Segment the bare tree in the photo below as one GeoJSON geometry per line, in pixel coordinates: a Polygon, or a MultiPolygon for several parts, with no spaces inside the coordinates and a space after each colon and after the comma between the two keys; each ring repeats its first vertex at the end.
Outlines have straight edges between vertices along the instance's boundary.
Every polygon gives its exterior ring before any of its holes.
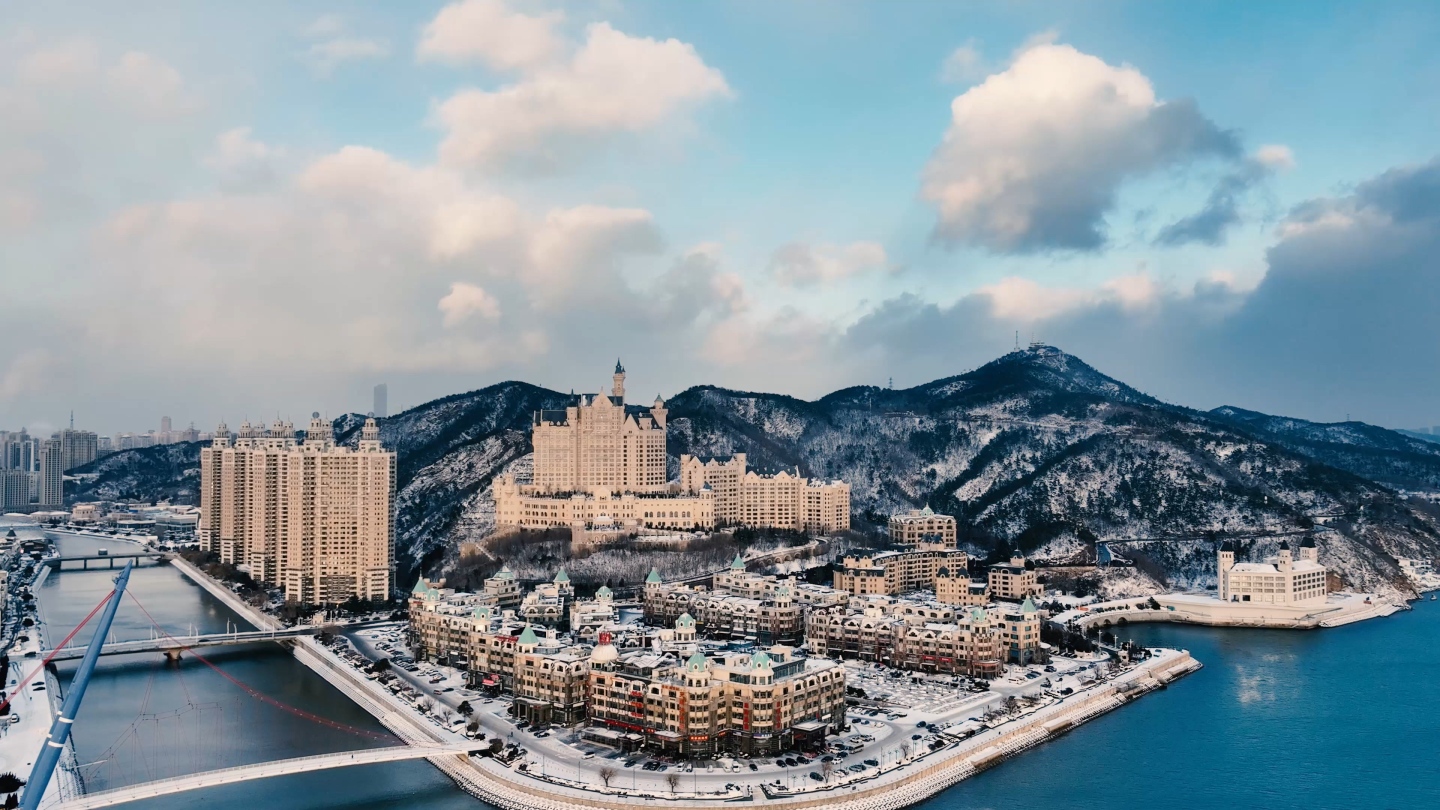
{"type": "Polygon", "coordinates": [[[827,761],[821,761],[821,772],[824,780],[828,782],[834,771],[834,765],[833,761],[827,761]]]}
{"type": "Polygon", "coordinates": [[[444,723],[448,725],[455,715],[453,711],[449,708],[445,708],[441,710],[440,716],[444,723]]]}
{"type": "Polygon", "coordinates": [[[433,710],[435,703],[433,699],[427,697],[420,700],[420,708],[423,713],[429,713],[433,710]]]}
{"type": "Polygon", "coordinates": [[[680,775],[672,773],[667,775],[666,782],[672,793],[676,792],[680,783],[680,775]]]}
{"type": "Polygon", "coordinates": [[[909,742],[905,742],[900,745],[901,759],[908,759],[911,754],[911,746],[909,742]]]}
{"type": "Polygon", "coordinates": [[[611,782],[618,772],[612,767],[607,766],[599,769],[598,774],[599,777],[607,788],[610,786],[611,782]]]}

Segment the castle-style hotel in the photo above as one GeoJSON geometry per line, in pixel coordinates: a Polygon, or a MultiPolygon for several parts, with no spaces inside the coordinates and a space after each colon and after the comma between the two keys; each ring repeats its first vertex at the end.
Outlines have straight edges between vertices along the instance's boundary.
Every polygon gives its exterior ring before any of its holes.
{"type": "Polygon", "coordinates": [[[493,487],[497,524],[531,528],[562,526],[580,530],[635,529],[705,530],[729,526],[794,530],[822,534],[849,529],[850,489],[842,481],[814,481],[785,471],[771,476],[747,471],[744,453],[725,460],[702,461],[690,455],[681,455],[679,482],[666,480],[666,407],[658,395],[649,409],[626,410],[624,369],[617,360],[610,394],[582,394],[567,409],[536,412],[531,433],[534,450],[532,483],[522,484],[510,475],[498,476],[493,487]]]}

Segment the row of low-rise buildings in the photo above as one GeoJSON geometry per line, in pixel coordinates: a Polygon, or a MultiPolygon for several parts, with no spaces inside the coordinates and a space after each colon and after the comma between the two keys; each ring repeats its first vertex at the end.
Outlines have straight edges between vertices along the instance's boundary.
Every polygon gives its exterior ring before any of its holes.
{"type": "Polygon", "coordinates": [[[838,481],[817,481],[786,472],[766,476],[747,469],[744,453],[727,460],[702,461],[682,455],[680,481],[672,482],[667,478],[666,431],[668,412],[659,396],[648,408],[632,412],[625,404],[625,371],[617,361],[610,394],[579,395],[575,403],[562,410],[537,411],[532,424],[533,470],[531,483],[522,483],[510,475],[498,476],[493,486],[497,524],[527,528],[572,527],[583,531],[592,526],[690,530],[734,526],[826,533],[848,530],[850,523],[849,485],[838,481]]]}
{"type": "MultiPolygon", "coordinates": [[[[778,644],[756,651],[707,650],[698,643],[695,622],[685,614],[672,629],[634,632],[634,628],[603,627],[590,643],[572,643],[548,627],[540,630],[511,611],[499,609],[492,593],[465,594],[437,588],[421,580],[410,599],[411,640],[417,655],[468,669],[473,683],[482,688],[513,693],[513,715],[536,724],[591,725],[586,733],[628,748],[643,746],[681,756],[696,756],[722,752],[764,754],[817,743],[844,724],[845,672],[836,662],[801,655],[794,648],[778,644]]],[[[585,615],[599,615],[613,622],[613,612],[588,608],[610,601],[609,589],[601,589],[594,600],[571,603],[571,624],[586,624],[585,615]]]]}
{"type": "Polygon", "coordinates": [[[835,588],[796,582],[791,578],[748,573],[739,557],[728,571],[715,575],[712,588],[662,581],[653,570],[644,588],[644,616],[650,624],[690,623],[704,639],[801,645],[818,655],[873,661],[900,668],[994,677],[1006,662],[1024,664],[1044,658],[1039,636],[1041,617],[1031,597],[1040,593],[1022,559],[991,567],[990,572],[1008,592],[1022,591],[1019,603],[998,604],[986,582],[972,583],[968,577],[964,553],[950,548],[946,557],[931,557],[932,548],[898,553],[911,554],[931,571],[930,578],[915,576],[903,587],[888,592],[855,585],[846,567],[872,571],[875,564],[848,559],[837,570],[835,588]],[[1020,589],[1009,580],[1016,563],[1032,587],[1020,589]],[[955,599],[939,599],[949,582],[955,599]],[[911,594],[934,589],[938,597],[911,594]]]}
{"type": "Polygon", "coordinates": [[[282,586],[287,601],[309,604],[337,604],[353,597],[376,601],[389,600],[393,573],[395,454],[382,448],[375,419],[367,419],[355,448],[335,444],[332,424],[315,413],[302,441],[298,441],[293,426],[283,420],[267,428],[244,423],[233,437],[222,423],[209,447],[201,449],[200,516],[196,534],[202,549],[217,553],[222,561],[238,566],[258,582],[282,586]]]}

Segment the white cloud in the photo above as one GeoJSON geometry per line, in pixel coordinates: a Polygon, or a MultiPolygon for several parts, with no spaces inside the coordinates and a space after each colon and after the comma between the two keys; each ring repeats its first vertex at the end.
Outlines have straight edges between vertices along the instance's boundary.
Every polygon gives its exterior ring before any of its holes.
{"type": "Polygon", "coordinates": [[[1273,170],[1288,170],[1294,168],[1295,162],[1292,150],[1286,145],[1264,145],[1256,151],[1254,158],[1261,165],[1273,170]]]}
{"type": "Polygon", "coordinates": [[[618,282],[613,263],[622,255],[638,253],[655,253],[660,249],[661,241],[650,212],[640,209],[622,209],[593,205],[583,205],[570,208],[551,210],[536,230],[529,246],[530,266],[523,279],[536,301],[543,305],[554,305],[557,301],[581,299],[586,291],[618,282]]]}
{"type": "Polygon", "coordinates": [[[390,55],[390,44],[382,39],[351,36],[339,36],[310,45],[306,52],[307,58],[313,68],[322,76],[327,76],[344,63],[373,59],[384,59],[390,55]]]}
{"type": "Polygon", "coordinates": [[[663,40],[629,36],[602,22],[589,26],[585,43],[566,63],[537,70],[516,83],[494,91],[471,89],[460,91],[438,106],[437,117],[447,133],[440,147],[441,160],[452,165],[476,166],[515,157],[554,163],[563,138],[640,132],[660,125],[701,102],[732,95],[722,73],[704,63],[691,45],[673,39],[663,40]]]}
{"type": "Polygon", "coordinates": [[[991,315],[998,320],[1029,322],[1048,319],[1067,311],[1083,305],[1094,298],[1091,294],[1079,289],[1045,287],[1030,279],[1019,277],[1007,277],[994,284],[981,287],[975,293],[989,298],[991,315]]]}
{"type": "Polygon", "coordinates": [[[940,76],[942,81],[949,83],[967,83],[984,75],[984,60],[977,41],[972,38],[957,48],[948,55],[942,64],[940,76]]]}
{"type": "Polygon", "coordinates": [[[556,61],[563,54],[564,44],[554,28],[565,18],[561,12],[550,12],[534,16],[511,11],[501,0],[464,0],[444,7],[426,27],[417,50],[417,57],[423,61],[438,61],[454,64],[477,62],[495,70],[508,71],[527,70],[556,61]]]}
{"type": "Polygon", "coordinates": [[[444,325],[449,328],[456,327],[473,318],[479,318],[492,321],[500,318],[500,305],[496,298],[481,287],[465,282],[453,282],[448,294],[439,300],[438,309],[442,313],[444,325]]]}
{"type": "Polygon", "coordinates": [[[217,137],[212,151],[202,159],[203,165],[215,172],[226,188],[250,188],[263,187],[276,179],[276,163],[285,156],[285,149],[266,144],[252,137],[252,129],[248,127],[237,127],[221,133],[217,137]]]}
{"type": "Polygon", "coordinates": [[[838,282],[869,272],[892,272],[897,269],[889,263],[884,247],[877,242],[859,241],[847,245],[817,244],[793,242],[779,248],[771,256],[770,271],[779,283],[786,286],[800,286],[838,282]]]}
{"type": "Polygon", "coordinates": [[[1012,276],[978,289],[973,295],[988,300],[988,315],[996,320],[1029,323],[1050,320],[1074,311],[1110,304],[1116,305],[1128,312],[1140,311],[1157,304],[1165,293],[1165,289],[1147,273],[1142,273],[1111,278],[1094,288],[1045,286],[1031,279],[1012,276]]]}
{"type": "Polygon", "coordinates": [[[99,70],[100,56],[98,48],[91,39],[84,37],[74,37],[52,45],[28,51],[18,62],[16,76],[21,83],[39,85],[66,85],[88,80],[99,70]]]}
{"type": "Polygon", "coordinates": [[[1114,205],[1118,187],[1129,178],[1207,155],[1233,160],[1240,156],[1232,135],[1218,130],[1188,102],[1160,102],[1149,80],[1132,66],[1114,66],[1071,47],[1042,41],[1019,52],[1010,66],[952,100],[950,127],[925,170],[921,195],[938,209],[937,237],[946,242],[976,244],[1000,251],[1097,248],[1104,243],[1104,217],[1114,205]]]}
{"type": "Polygon", "coordinates": [[[108,70],[106,76],[106,87],[112,92],[126,96],[149,111],[156,112],[171,111],[183,102],[182,92],[183,80],[179,72],[163,60],[143,52],[131,51],[122,55],[117,64],[108,70]]]}

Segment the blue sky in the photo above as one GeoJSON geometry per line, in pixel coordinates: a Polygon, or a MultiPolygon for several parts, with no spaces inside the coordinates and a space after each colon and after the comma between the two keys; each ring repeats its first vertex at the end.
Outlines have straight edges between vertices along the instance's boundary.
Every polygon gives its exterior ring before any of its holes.
{"type": "Polygon", "coordinates": [[[605,2],[590,4],[471,0],[450,4],[34,4],[0,17],[0,157],[1,316],[19,338],[0,342],[0,427],[56,425],[72,407],[99,430],[144,429],[164,414],[203,425],[253,414],[362,410],[372,384],[386,380],[400,406],[514,377],[563,389],[599,386],[614,355],[624,355],[637,389],[671,394],[700,382],[813,396],[853,383],[911,385],[973,368],[1033,334],[1148,392],[1198,408],[1232,404],[1328,421],[1351,416],[1398,427],[1440,423],[1440,380],[1417,358],[1440,337],[1431,321],[1440,202],[1433,180],[1440,128],[1440,9],[1431,4],[1237,3],[605,2]]]}

